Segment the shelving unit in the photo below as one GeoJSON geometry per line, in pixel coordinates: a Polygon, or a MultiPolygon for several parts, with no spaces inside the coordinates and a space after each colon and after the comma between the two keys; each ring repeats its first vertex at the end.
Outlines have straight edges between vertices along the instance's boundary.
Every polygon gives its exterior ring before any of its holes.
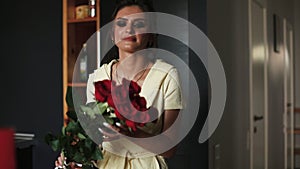
{"type": "MultiPolygon", "coordinates": [[[[95,6],[96,14],[93,18],[88,16],[84,18],[76,19],[76,7],[80,5],[88,5],[90,0],[63,0],[63,36],[63,75],[63,104],[64,124],[66,124],[67,117],[66,112],[70,110],[65,99],[66,98],[67,90],[71,90],[73,88],[77,88],[80,93],[85,95],[86,85],[87,79],[83,80],[78,78],[80,74],[79,67],[79,55],[81,51],[83,44],[87,42],[87,51],[88,55],[87,64],[88,62],[87,70],[88,74],[92,72],[100,64],[97,61],[100,54],[98,50],[99,42],[99,36],[96,32],[100,29],[100,0],[95,0],[96,5],[95,6]]],[[[83,104],[84,103],[85,99],[82,99],[83,104]]]]}

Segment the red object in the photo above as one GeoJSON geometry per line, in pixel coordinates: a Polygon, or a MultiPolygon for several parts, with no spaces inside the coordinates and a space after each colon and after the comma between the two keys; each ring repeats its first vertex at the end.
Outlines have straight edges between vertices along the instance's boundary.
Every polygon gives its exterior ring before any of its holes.
{"type": "Polygon", "coordinates": [[[131,81],[124,78],[123,77],[121,85],[116,85],[116,81],[107,80],[99,81],[94,83],[95,87],[95,97],[96,101],[101,102],[107,102],[110,107],[114,108],[115,114],[119,120],[125,121],[126,125],[132,129],[133,131],[137,130],[136,126],[140,126],[143,127],[146,123],[154,121],[158,116],[158,111],[153,108],[147,108],[146,98],[140,96],[141,88],[135,81],[131,81]]]}
{"type": "Polygon", "coordinates": [[[1,168],[6,169],[16,169],[16,164],[15,149],[14,134],[14,130],[12,129],[0,129],[0,160],[1,168]]]}

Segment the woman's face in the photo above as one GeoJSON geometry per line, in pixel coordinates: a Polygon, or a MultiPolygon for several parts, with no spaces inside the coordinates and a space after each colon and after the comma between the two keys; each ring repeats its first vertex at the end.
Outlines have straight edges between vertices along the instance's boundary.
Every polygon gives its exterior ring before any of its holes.
{"type": "Polygon", "coordinates": [[[114,21],[114,40],[116,44],[120,51],[128,52],[129,53],[133,53],[139,50],[146,48],[148,42],[149,36],[149,34],[145,34],[148,30],[149,26],[144,14],[142,13],[143,11],[137,6],[127,6],[129,7],[125,7],[118,11],[114,21]]]}

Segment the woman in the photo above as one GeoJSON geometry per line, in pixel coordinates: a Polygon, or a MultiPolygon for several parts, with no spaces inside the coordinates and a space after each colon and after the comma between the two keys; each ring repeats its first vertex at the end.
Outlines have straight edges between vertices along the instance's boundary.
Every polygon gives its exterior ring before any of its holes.
{"type": "MultiPolygon", "coordinates": [[[[159,116],[154,125],[142,127],[139,127],[133,136],[125,127],[118,124],[116,126],[106,125],[106,127],[115,132],[111,132],[104,129],[100,129],[105,139],[102,145],[104,158],[97,163],[99,169],[111,169],[116,168],[121,169],[141,169],[145,168],[158,169],[166,169],[167,165],[164,159],[172,156],[175,152],[176,146],[168,150],[157,155],[148,151],[154,145],[144,145],[137,142],[133,143],[125,140],[115,142],[110,140],[118,140],[120,133],[131,137],[142,138],[158,135],[167,130],[173,123],[176,119],[182,106],[178,74],[176,69],[171,65],[153,57],[147,57],[149,53],[142,50],[152,47],[156,44],[156,38],[154,34],[147,33],[151,26],[149,19],[143,12],[154,12],[152,6],[148,1],[142,0],[121,0],[117,5],[113,15],[114,21],[112,41],[114,42],[117,48],[117,59],[113,59],[108,63],[104,64],[92,74],[90,75],[87,88],[87,102],[95,102],[94,91],[94,82],[109,79],[121,84],[122,78],[124,78],[135,81],[142,89],[140,94],[146,98],[148,107],[155,107],[162,116],[159,116]],[[143,148],[134,145],[134,144],[139,145],[143,148]],[[117,151],[124,152],[119,154],[117,151]]],[[[172,136],[168,135],[164,136],[165,140],[172,140],[172,136]]],[[[56,163],[57,167],[61,162],[61,158],[56,163]]],[[[155,143],[157,147],[164,147],[155,143]]]]}

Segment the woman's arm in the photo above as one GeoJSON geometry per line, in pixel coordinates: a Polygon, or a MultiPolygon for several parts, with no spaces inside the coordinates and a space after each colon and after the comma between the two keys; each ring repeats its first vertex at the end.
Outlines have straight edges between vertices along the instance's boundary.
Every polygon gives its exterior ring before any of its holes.
{"type": "MultiPolygon", "coordinates": [[[[167,130],[175,121],[178,116],[180,110],[166,110],[164,113],[164,120],[163,131],[167,130]]],[[[159,154],[166,158],[169,158],[175,154],[176,150],[177,145],[176,147],[176,145],[167,151],[161,154],[159,154]]],[[[173,137],[177,137],[176,135],[174,136],[170,136],[173,137]]],[[[170,139],[172,139],[171,137],[170,139]]]]}
{"type": "MultiPolygon", "coordinates": [[[[176,109],[172,110],[165,110],[164,115],[163,129],[162,132],[166,131],[168,128],[172,126],[178,116],[180,110],[176,109]]],[[[166,142],[170,142],[170,144],[172,144],[172,140],[174,140],[177,136],[175,132],[173,135],[163,135],[165,136],[161,138],[164,140],[161,140],[162,145],[159,145],[159,143],[155,143],[157,147],[162,146],[162,150],[164,148],[164,144],[168,143],[166,142]]],[[[166,158],[169,158],[175,154],[177,146],[175,146],[173,147],[167,151],[160,154],[162,156],[166,158]]],[[[151,137],[154,135],[151,135],[141,130],[137,130],[137,131],[134,136],[135,137],[140,138],[147,137],[151,137]]],[[[148,146],[142,143],[141,144],[141,145],[146,146],[148,146]]],[[[149,147],[151,150],[151,146],[153,145],[149,145],[149,147]]],[[[147,147],[143,147],[146,148],[147,150],[147,147]]]]}

